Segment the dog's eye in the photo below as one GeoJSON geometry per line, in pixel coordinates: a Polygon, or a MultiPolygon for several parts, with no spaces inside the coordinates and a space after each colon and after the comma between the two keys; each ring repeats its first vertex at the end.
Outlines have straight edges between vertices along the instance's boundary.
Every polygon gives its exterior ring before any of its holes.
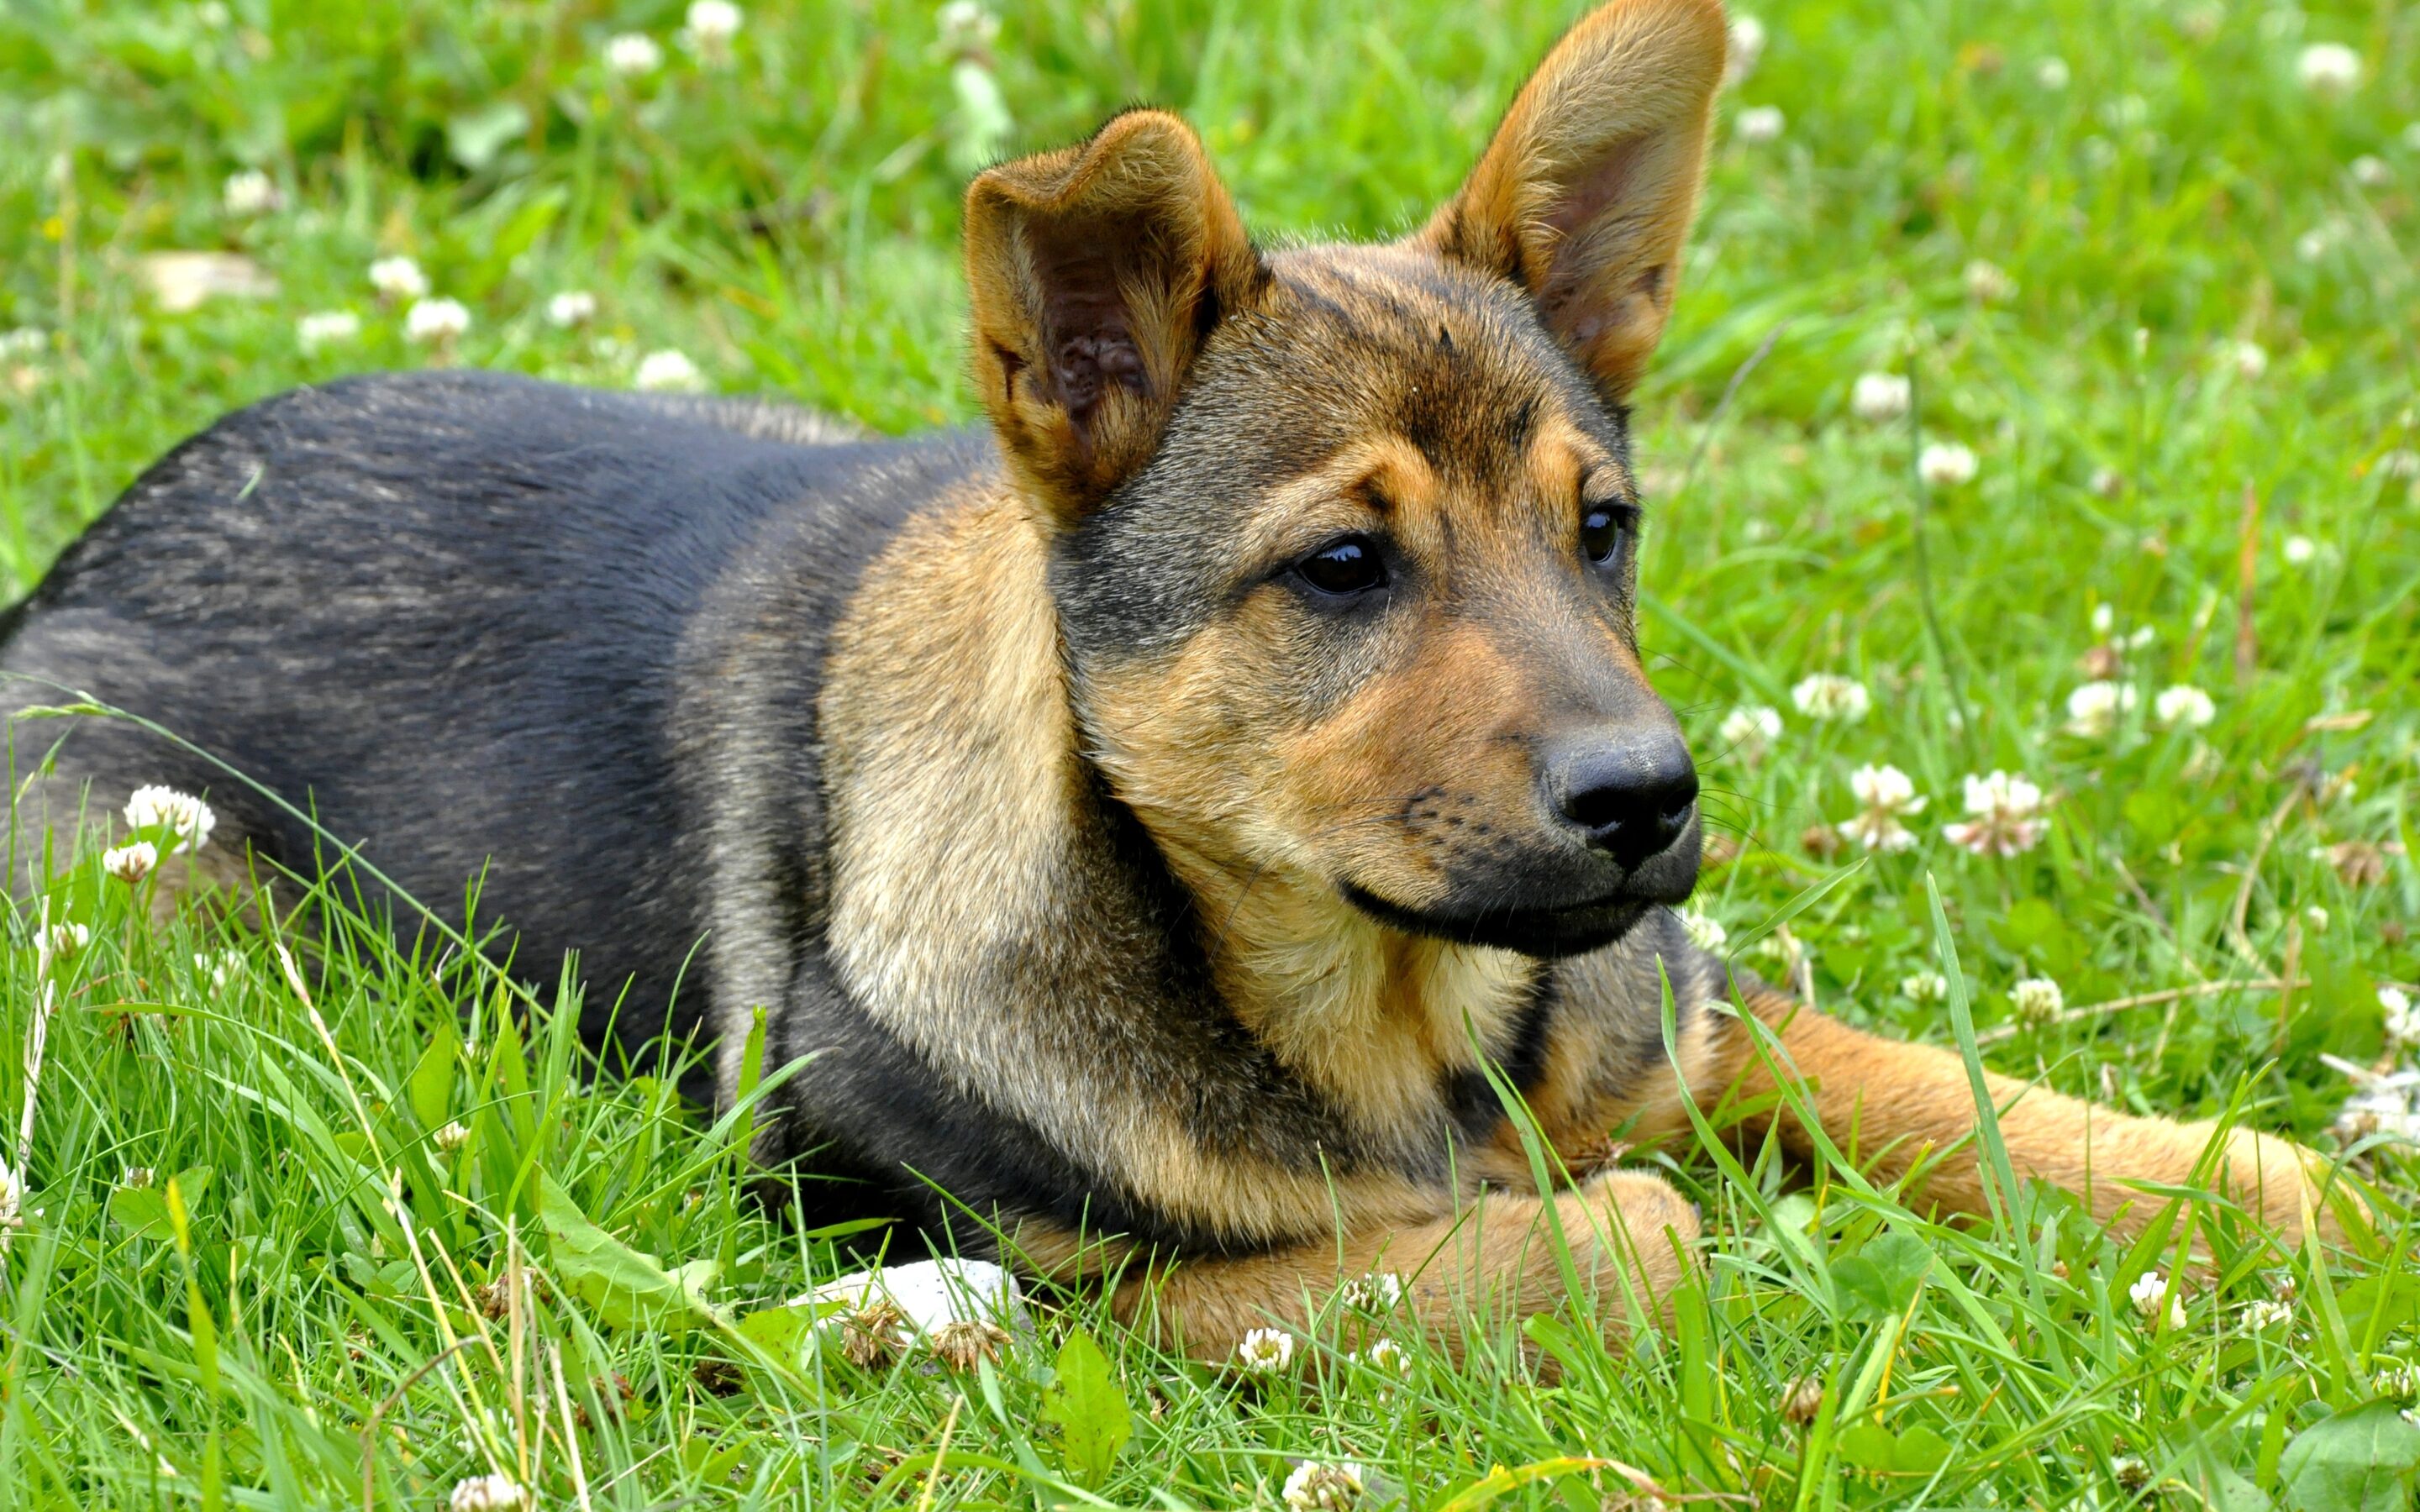
{"type": "Polygon", "coordinates": [[[1315,591],[1334,596],[1352,596],[1383,586],[1388,579],[1374,544],[1363,536],[1346,536],[1331,542],[1296,563],[1294,571],[1315,591]]]}
{"type": "Polygon", "coordinates": [[[1582,520],[1581,544],[1584,554],[1591,563],[1599,566],[1609,565],[1618,554],[1631,524],[1632,511],[1622,505],[1589,505],[1582,520]]]}

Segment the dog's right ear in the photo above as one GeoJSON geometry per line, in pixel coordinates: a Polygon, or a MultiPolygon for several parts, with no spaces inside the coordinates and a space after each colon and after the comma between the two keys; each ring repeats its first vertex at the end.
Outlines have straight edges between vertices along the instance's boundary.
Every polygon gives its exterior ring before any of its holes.
{"type": "Polygon", "coordinates": [[[1218,321],[1253,297],[1264,275],[1233,206],[1190,128],[1171,114],[1140,109],[1115,117],[1087,144],[993,167],[973,181],[966,204],[965,256],[972,303],[974,376],[1004,451],[1031,492],[1059,525],[1074,522],[1150,456],[1202,341],[1218,321]]]}

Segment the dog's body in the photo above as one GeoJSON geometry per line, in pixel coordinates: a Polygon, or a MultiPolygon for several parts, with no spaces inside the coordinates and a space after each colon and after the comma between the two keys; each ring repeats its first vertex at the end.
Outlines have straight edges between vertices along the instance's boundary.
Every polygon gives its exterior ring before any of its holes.
{"type": "MultiPolygon", "coordinates": [[[[23,611],[0,661],[156,719],[295,801],[423,900],[442,906],[476,872],[533,974],[580,949],[596,1025],[644,1037],[673,1011],[707,1021],[728,1098],[754,1011],[767,1012],[767,1067],[806,1060],[780,1093],[771,1149],[859,1179],[860,1203],[977,1246],[994,1223],[1026,1264],[1063,1272],[1138,1256],[1118,1304],[1209,1355],[1364,1269],[1414,1273],[1414,1306],[1449,1336],[1470,1304],[1549,1305],[1565,1282],[1536,1230],[1551,1206],[1606,1296],[1672,1285],[1697,1220],[1660,1180],[1599,1166],[1612,1139],[1670,1134],[1729,1088],[1771,1089],[1735,1001],[1776,1026],[1823,1126],[1895,1173],[1972,1130],[1971,1085],[1953,1057],[1869,1039],[1789,1004],[1689,945],[1670,910],[1697,874],[1696,779],[1638,666],[1629,604],[1636,498],[1620,404],[1662,328],[1721,60],[1721,14],[1702,0],[1623,0],[1582,23],[1528,85],[1466,189],[1420,234],[1394,247],[1254,251],[1182,124],[1139,111],[1081,147],[991,171],[969,199],[977,372],[993,433],[876,443],[795,411],[598,394],[473,374],[354,380],[279,397],[228,419],[157,465],[69,554],[23,611]],[[1541,1193],[1492,1071],[1530,1108],[1577,1188],[1541,1193]]],[[[37,796],[45,824],[147,781],[206,789],[223,822],[212,854],[310,871],[309,829],[137,729],[82,730],[37,796]]],[[[2001,1118],[2017,1165],[2118,1209],[2125,1177],[2187,1180],[2211,1134],[2034,1092],[2001,1118]]],[[[2291,1147],[2236,1134],[2216,1173],[2290,1229],[2305,1195],[2291,1147]]],[[[1930,1190],[1949,1206],[1980,1206],[1973,1160],[1949,1152],[1930,1190]]]]}

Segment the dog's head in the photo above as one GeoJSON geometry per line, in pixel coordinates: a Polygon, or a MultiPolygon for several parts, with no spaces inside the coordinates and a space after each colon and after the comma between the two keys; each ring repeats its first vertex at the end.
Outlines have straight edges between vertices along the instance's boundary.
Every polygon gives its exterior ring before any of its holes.
{"type": "Polygon", "coordinates": [[[1257,252],[1190,130],[1156,111],[1121,115],[1084,146],[993,168],[970,190],[967,229],[978,382],[1007,459],[1051,540],[1051,573],[1089,753],[1189,880],[1309,887],[1404,929],[1554,956],[1607,943],[1651,904],[1684,898],[1699,869],[1698,780],[1674,717],[1648,685],[1635,640],[1634,579],[1639,512],[1622,407],[1668,316],[1725,48],[1715,0],[1617,0],[1582,20],[1527,83],[1463,189],[1418,233],[1395,244],[1257,252]]]}

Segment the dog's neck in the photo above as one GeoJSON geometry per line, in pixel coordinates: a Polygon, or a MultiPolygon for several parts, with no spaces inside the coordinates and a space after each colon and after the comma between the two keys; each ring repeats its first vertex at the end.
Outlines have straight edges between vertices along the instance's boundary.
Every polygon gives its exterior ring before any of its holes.
{"type": "Polygon", "coordinates": [[[1140,815],[1172,872],[1191,895],[1215,983],[1235,1017],[1282,1062],[1374,1127],[1401,1127],[1436,1099],[1444,1077],[1478,1066],[1475,1043],[1495,1057],[1508,1051],[1522,1007],[1530,1000],[1541,965],[1513,952],[1409,934],[1372,919],[1352,907],[1326,882],[1274,867],[1247,866],[1215,857],[1140,815]]]}

